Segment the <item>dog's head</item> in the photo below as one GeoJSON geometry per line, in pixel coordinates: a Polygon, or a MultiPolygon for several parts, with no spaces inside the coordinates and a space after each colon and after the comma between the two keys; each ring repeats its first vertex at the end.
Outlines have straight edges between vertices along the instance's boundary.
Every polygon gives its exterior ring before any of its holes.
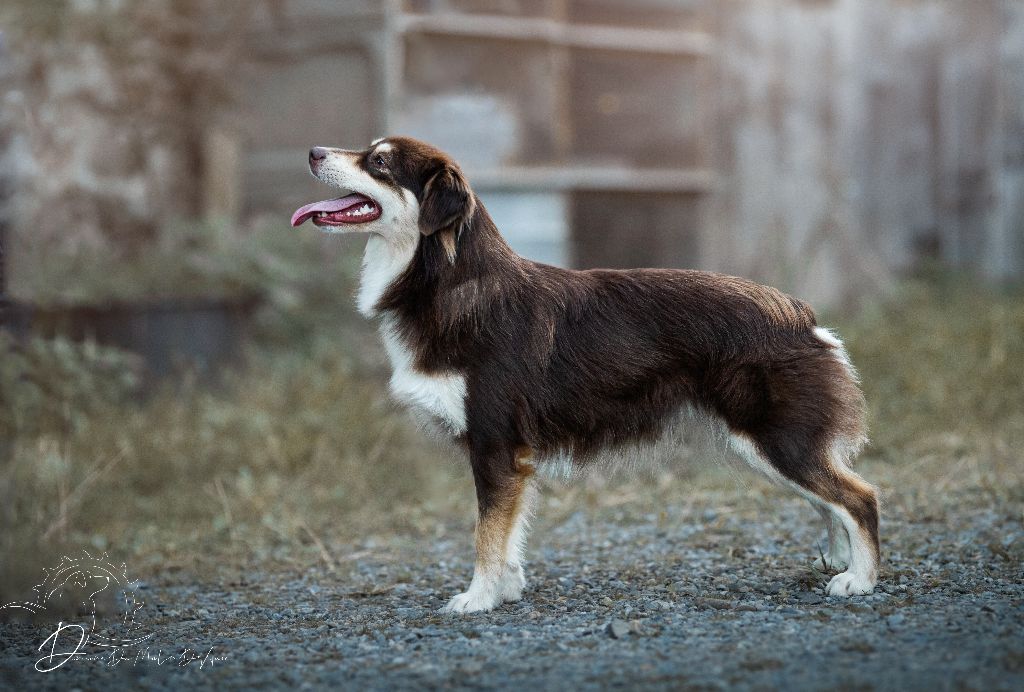
{"type": "Polygon", "coordinates": [[[297,226],[309,220],[326,232],[360,231],[378,234],[390,241],[409,241],[420,235],[429,236],[441,231],[453,236],[472,215],[474,208],[474,197],[459,167],[446,155],[428,144],[406,137],[392,137],[375,141],[366,149],[355,151],[321,147],[313,147],[308,155],[311,173],[322,182],[343,190],[343,196],[306,205],[297,210],[292,217],[292,225],[297,226]]]}

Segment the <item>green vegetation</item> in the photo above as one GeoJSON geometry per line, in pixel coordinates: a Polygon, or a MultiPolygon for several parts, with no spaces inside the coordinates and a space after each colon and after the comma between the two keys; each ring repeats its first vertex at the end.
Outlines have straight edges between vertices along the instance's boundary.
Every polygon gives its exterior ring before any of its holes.
{"type": "Polygon", "coordinates": [[[353,261],[324,262],[323,255],[329,243],[315,234],[283,232],[277,224],[265,224],[246,231],[223,223],[194,221],[171,224],[145,242],[108,246],[55,250],[42,243],[23,242],[12,288],[19,299],[41,306],[102,305],[111,302],[150,302],[174,299],[243,299],[259,296],[284,309],[297,313],[309,307],[296,301],[324,298],[322,289],[337,284],[344,285],[352,273],[353,261]]]}
{"type": "MultiPolygon", "coordinates": [[[[81,547],[106,549],[138,571],[200,570],[230,563],[332,564],[369,535],[435,535],[453,523],[468,530],[473,519],[472,482],[458,454],[426,439],[386,397],[382,363],[366,355],[380,353],[370,328],[336,306],[350,303],[351,280],[314,290],[299,280],[264,318],[264,339],[248,353],[246,365],[213,387],[190,377],[143,399],[134,388],[132,358],[89,345],[77,346],[62,342],[0,343],[0,438],[5,446],[0,475],[2,598],[16,596],[36,575],[39,562],[81,547]],[[298,343],[282,341],[285,334],[300,336],[298,343]]],[[[1024,493],[1020,455],[1024,442],[1024,297],[1019,292],[992,292],[951,282],[908,285],[897,298],[869,305],[850,319],[829,321],[846,337],[869,400],[873,442],[863,458],[863,474],[882,486],[887,510],[940,518],[944,502],[1000,507],[1019,516],[1024,493]]],[[[595,484],[550,488],[542,521],[556,521],[582,506],[632,505],[649,512],[652,502],[692,501],[702,493],[730,493],[735,501],[750,501],[751,491],[730,490],[719,475],[702,472],[681,482],[633,480],[597,492],[595,484]]]]}

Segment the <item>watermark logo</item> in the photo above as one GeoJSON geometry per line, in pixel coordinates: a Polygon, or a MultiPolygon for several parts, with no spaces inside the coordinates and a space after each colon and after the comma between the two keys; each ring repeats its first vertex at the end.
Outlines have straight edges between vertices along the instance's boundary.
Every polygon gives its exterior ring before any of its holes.
{"type": "Polygon", "coordinates": [[[212,647],[205,649],[184,648],[178,653],[165,655],[162,650],[153,650],[154,633],[145,629],[141,619],[144,603],[138,592],[140,583],[129,579],[125,563],[114,565],[105,553],[95,557],[83,549],[81,557],[64,556],[55,567],[44,569],[44,577],[33,589],[35,599],[2,604],[0,609],[22,614],[37,621],[51,615],[59,622],[38,647],[41,656],[34,664],[36,671],[47,673],[59,669],[74,660],[94,660],[108,666],[147,663],[205,667],[226,659],[225,655],[215,655],[212,647]]]}

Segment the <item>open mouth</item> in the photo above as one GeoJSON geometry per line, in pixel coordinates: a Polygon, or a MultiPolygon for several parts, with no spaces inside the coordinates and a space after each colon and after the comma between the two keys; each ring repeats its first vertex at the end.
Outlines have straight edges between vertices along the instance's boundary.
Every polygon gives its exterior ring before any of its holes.
{"type": "Polygon", "coordinates": [[[380,217],[382,212],[380,207],[373,199],[358,193],[352,193],[342,197],[312,203],[299,208],[292,216],[291,225],[296,227],[311,219],[316,226],[336,226],[366,223],[375,220],[380,217]]]}

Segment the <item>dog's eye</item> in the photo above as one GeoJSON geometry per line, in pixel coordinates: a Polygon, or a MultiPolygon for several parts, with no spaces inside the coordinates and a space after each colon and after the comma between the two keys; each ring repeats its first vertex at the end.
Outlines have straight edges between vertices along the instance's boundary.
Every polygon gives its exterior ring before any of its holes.
{"type": "Polygon", "coordinates": [[[379,154],[374,157],[374,162],[378,167],[382,168],[386,168],[386,163],[384,157],[379,154]]]}

